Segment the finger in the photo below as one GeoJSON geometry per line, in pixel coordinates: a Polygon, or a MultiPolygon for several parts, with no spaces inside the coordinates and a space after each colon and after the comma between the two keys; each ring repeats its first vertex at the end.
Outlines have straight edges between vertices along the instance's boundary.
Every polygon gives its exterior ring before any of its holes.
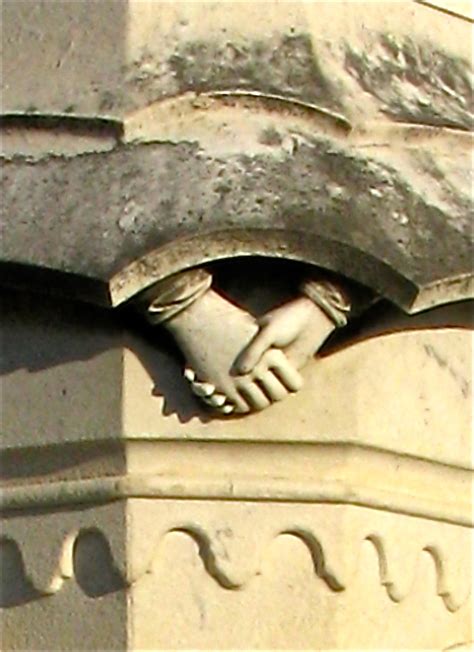
{"type": "Polygon", "coordinates": [[[240,413],[249,413],[250,407],[240,394],[233,388],[224,394],[216,392],[210,396],[204,397],[200,397],[203,402],[214,409],[218,409],[225,414],[229,414],[234,411],[240,413]],[[226,409],[222,410],[220,409],[225,407],[226,409]]]}
{"type": "Polygon", "coordinates": [[[288,391],[279,379],[274,373],[275,372],[269,370],[256,378],[256,380],[262,389],[272,402],[283,400],[288,395],[288,391]]]}
{"type": "Polygon", "coordinates": [[[218,407],[219,412],[227,416],[233,413],[235,409],[233,405],[227,404],[219,408],[218,407]]]}
{"type": "Polygon", "coordinates": [[[273,344],[274,337],[272,328],[269,326],[264,326],[254,337],[246,347],[239,355],[234,365],[238,373],[245,374],[251,372],[258,363],[263,355],[273,344]]]}
{"type": "Polygon", "coordinates": [[[198,380],[196,372],[191,367],[186,367],[183,374],[190,386],[190,388],[194,395],[198,397],[200,401],[224,414],[229,414],[236,412],[243,414],[250,412],[250,407],[236,391],[227,391],[226,395],[222,394],[216,393],[216,387],[210,383],[198,380]],[[224,396],[224,403],[222,400],[221,396],[224,396]],[[212,399],[213,396],[218,398],[212,399]]]}
{"type": "Polygon", "coordinates": [[[268,369],[273,370],[275,374],[289,391],[296,392],[303,386],[304,382],[302,376],[298,371],[289,361],[282,351],[275,349],[268,352],[263,362],[264,362],[268,369]]]}
{"type": "Polygon", "coordinates": [[[302,387],[304,383],[303,379],[300,373],[295,369],[288,363],[284,365],[273,368],[274,372],[278,377],[286,388],[291,392],[295,392],[299,391],[302,387]]]}
{"type": "Polygon", "coordinates": [[[232,397],[217,393],[215,393],[210,396],[200,396],[199,398],[205,405],[222,414],[228,415],[234,412],[244,413],[248,413],[250,409],[246,402],[237,394],[232,393],[232,397]]]}
{"type": "Polygon", "coordinates": [[[214,385],[210,383],[204,382],[193,381],[189,384],[191,384],[191,389],[194,394],[199,397],[204,399],[213,395],[216,389],[214,385]]]}
{"type": "Polygon", "coordinates": [[[244,398],[238,392],[234,390],[234,391],[226,391],[227,400],[227,404],[232,405],[235,413],[244,414],[249,412],[251,408],[244,398]]]}
{"type": "Polygon", "coordinates": [[[238,385],[238,389],[251,408],[255,410],[262,410],[270,405],[270,401],[261,389],[255,382],[248,381],[238,385]]]}
{"type": "Polygon", "coordinates": [[[233,413],[235,409],[234,405],[230,404],[225,396],[221,395],[215,395],[215,397],[210,397],[203,400],[206,404],[213,409],[215,413],[225,415],[229,415],[233,413]],[[224,402],[221,401],[223,400],[219,397],[223,397],[224,402]]]}
{"type": "Polygon", "coordinates": [[[196,377],[195,371],[191,368],[187,366],[184,370],[183,374],[186,380],[190,383],[194,382],[194,381],[196,377]]]}
{"type": "Polygon", "coordinates": [[[210,396],[204,397],[203,396],[203,401],[208,405],[212,407],[221,407],[226,403],[227,399],[227,397],[223,394],[215,393],[210,396]]]}

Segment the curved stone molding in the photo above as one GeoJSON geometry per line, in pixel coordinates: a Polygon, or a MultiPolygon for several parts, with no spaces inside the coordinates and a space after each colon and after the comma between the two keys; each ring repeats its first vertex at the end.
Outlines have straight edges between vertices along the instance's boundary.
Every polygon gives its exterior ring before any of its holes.
{"type": "MultiPolygon", "coordinates": [[[[279,478],[237,477],[230,482],[227,478],[218,476],[211,479],[145,474],[130,474],[122,476],[77,480],[60,481],[3,488],[0,500],[0,510],[7,512],[30,508],[50,507],[119,500],[130,498],[226,500],[235,501],[271,501],[289,503],[319,503],[352,505],[465,526],[474,526],[474,517],[469,499],[462,490],[471,481],[472,473],[466,469],[456,469],[431,462],[435,472],[441,470],[441,475],[437,483],[443,482],[443,469],[452,472],[445,480],[455,484],[460,490],[456,498],[440,503],[436,495],[431,496],[425,492],[400,491],[400,486],[378,486],[375,481],[367,484],[347,479],[296,480],[291,478],[279,478]]],[[[424,482],[433,482],[436,478],[428,476],[424,482]]],[[[420,476],[424,470],[420,467],[420,476]]]]}
{"type": "Polygon", "coordinates": [[[349,12],[339,3],[296,3],[290,12],[259,2],[246,7],[216,4],[211,13],[192,3],[151,3],[143,14],[142,3],[124,2],[112,26],[106,10],[93,3],[85,18],[74,6],[55,16],[43,4],[34,17],[10,2],[4,16],[11,38],[5,50],[5,113],[22,128],[49,122],[50,142],[46,157],[34,160],[13,156],[4,166],[3,206],[8,219],[4,237],[3,268],[5,282],[41,286],[37,271],[50,271],[48,289],[60,293],[70,282],[80,297],[112,306],[127,300],[138,287],[129,281],[138,260],[140,278],[146,285],[174,269],[221,258],[222,245],[213,239],[224,238],[224,256],[267,255],[293,258],[326,267],[364,283],[411,313],[472,295],[470,224],[470,157],[466,147],[473,121],[470,112],[470,35],[466,21],[411,3],[398,3],[388,14],[368,2],[360,12],[349,12]],[[65,156],[55,156],[56,137],[63,127],[89,152],[81,155],[73,143],[65,156]],[[88,27],[64,60],[63,41],[79,20],[88,27]],[[81,138],[81,121],[86,130],[104,124],[108,143],[81,138]],[[38,59],[32,28],[48,33],[48,49],[38,59]],[[103,47],[97,59],[86,58],[99,33],[103,47]],[[186,239],[189,257],[170,245],[186,239]],[[165,259],[160,270],[152,267],[158,251],[165,259]],[[36,79],[52,79],[47,89],[37,88],[36,79]],[[267,32],[253,30],[263,19],[267,32]],[[238,231],[247,232],[247,242],[240,241],[238,231]],[[48,232],[46,247],[38,246],[48,232]]]}
{"type": "Polygon", "coordinates": [[[35,588],[27,575],[20,548],[15,540],[8,537],[3,537],[0,541],[0,566],[2,570],[0,582],[0,607],[4,608],[18,606],[39,598],[44,596],[45,594],[35,588]]]}
{"type": "Polygon", "coordinates": [[[35,270],[40,267],[50,274],[51,288],[58,290],[73,274],[87,283],[76,290],[95,301],[90,284],[108,305],[117,305],[153,282],[193,265],[235,256],[262,255],[299,260],[333,270],[369,286],[410,313],[472,296],[471,248],[466,217],[471,207],[457,170],[470,163],[443,156],[447,182],[457,186],[448,209],[435,189],[433,171],[415,149],[407,150],[408,166],[398,166],[396,154],[385,156],[383,146],[376,159],[370,148],[354,146],[317,133],[308,133],[302,139],[294,129],[280,137],[281,143],[264,151],[219,153],[210,152],[193,141],[163,142],[114,148],[112,152],[87,154],[71,158],[52,157],[33,164],[23,160],[8,161],[3,167],[4,208],[7,215],[22,215],[21,232],[16,220],[7,220],[3,264],[5,283],[19,283],[20,276],[9,269],[18,265],[30,285],[35,283],[35,270]],[[41,241],[40,226],[56,218],[60,211],[64,226],[39,253],[32,245],[41,241]],[[108,231],[107,249],[93,234],[108,231]],[[367,191],[360,193],[359,177],[367,177],[367,191]],[[244,182],[249,186],[243,202],[238,190],[244,182]],[[407,176],[407,168],[419,171],[419,176],[407,176]],[[375,215],[368,228],[366,213],[375,215]],[[294,143],[294,151],[287,151],[285,143],[294,143]],[[433,264],[433,250],[442,263],[433,264]],[[421,233],[432,234],[426,243],[421,233]],[[424,187],[430,188],[431,195],[426,197],[424,187]],[[60,192],[66,183],[70,192],[60,192]],[[177,190],[176,177],[182,180],[177,190]]]}
{"type": "MultiPolygon", "coordinates": [[[[275,530],[271,537],[264,537],[261,547],[251,564],[247,564],[244,573],[236,571],[228,549],[223,547],[218,534],[211,534],[199,524],[184,523],[162,531],[153,548],[153,554],[142,566],[140,573],[132,577],[127,577],[125,572],[117,566],[111,543],[103,532],[96,527],[81,528],[78,532],[67,534],[59,547],[55,573],[39,587],[34,571],[39,559],[25,559],[23,547],[19,542],[6,535],[0,539],[0,547],[3,553],[2,582],[11,582],[16,586],[14,595],[2,586],[2,602],[0,606],[11,607],[58,592],[67,580],[74,579],[88,597],[95,598],[120,590],[128,589],[154,571],[159,561],[161,545],[167,536],[177,532],[186,535],[196,543],[198,553],[208,574],[225,590],[242,590],[255,576],[260,574],[266,548],[278,537],[284,535],[294,537],[306,547],[311,557],[315,576],[325,584],[328,590],[337,593],[345,590],[349,585],[350,577],[344,578],[344,571],[341,576],[330,550],[326,549],[325,536],[320,537],[312,528],[296,526],[275,530]]],[[[342,549],[353,554],[351,576],[357,572],[360,546],[367,541],[372,544],[378,556],[379,579],[392,603],[402,602],[410,593],[415,582],[420,581],[416,571],[420,554],[427,554],[431,557],[436,575],[436,591],[448,611],[456,612],[469,600],[470,592],[453,587],[449,561],[445,552],[440,545],[427,545],[411,549],[411,559],[403,541],[390,542],[385,536],[378,534],[369,534],[359,540],[347,542],[339,547],[339,556],[342,549]],[[396,577],[400,558],[402,564],[410,567],[409,580],[396,577]],[[398,550],[394,554],[394,544],[398,550]]],[[[456,556],[456,550],[450,550],[450,556],[456,556]]]]}
{"type": "Polygon", "coordinates": [[[2,575],[0,583],[0,607],[6,608],[20,605],[58,592],[66,580],[73,578],[88,597],[96,598],[127,587],[121,573],[115,564],[108,540],[102,532],[94,528],[79,531],[75,536],[67,537],[63,542],[57,572],[45,586],[37,588],[28,575],[20,547],[16,541],[8,537],[0,538],[0,548],[2,575]]]}

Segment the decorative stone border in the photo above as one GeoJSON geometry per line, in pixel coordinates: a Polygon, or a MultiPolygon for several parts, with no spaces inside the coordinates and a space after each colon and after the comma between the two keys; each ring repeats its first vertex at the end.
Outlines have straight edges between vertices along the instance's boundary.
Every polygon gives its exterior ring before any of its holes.
{"type": "MultiPolygon", "coordinates": [[[[131,474],[122,476],[31,484],[3,489],[0,504],[0,509],[6,511],[112,501],[132,498],[237,501],[346,504],[360,506],[464,526],[474,526],[474,516],[469,500],[440,503],[437,499],[393,489],[389,491],[375,486],[364,486],[340,480],[311,481],[274,478],[218,478],[208,479],[159,475],[131,474]]],[[[470,480],[470,471],[458,470],[464,477],[460,480],[470,480]]]]}

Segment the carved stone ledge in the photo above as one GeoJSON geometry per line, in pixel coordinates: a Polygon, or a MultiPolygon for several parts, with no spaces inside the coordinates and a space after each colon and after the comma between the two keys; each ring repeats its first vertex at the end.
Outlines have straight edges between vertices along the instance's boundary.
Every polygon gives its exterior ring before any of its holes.
{"type": "Polygon", "coordinates": [[[8,513],[20,510],[91,504],[130,498],[241,501],[264,502],[340,504],[353,505],[465,526],[474,525],[470,491],[473,475],[470,470],[373,449],[343,444],[309,446],[305,444],[231,445],[224,443],[189,445],[184,443],[146,445],[132,442],[123,448],[131,466],[144,455],[148,457],[148,468],[145,473],[133,472],[117,476],[56,480],[50,474],[40,483],[7,484],[2,491],[0,508],[8,513]],[[194,458],[194,468],[185,465],[188,457],[194,458]],[[272,458],[282,457],[277,470],[272,458]],[[239,461],[232,465],[229,458],[238,455],[239,461]]]}
{"type": "Polygon", "coordinates": [[[3,208],[7,217],[2,252],[3,282],[66,293],[104,305],[118,305],[158,279],[192,265],[231,256],[262,255],[291,258],[326,267],[366,284],[411,313],[472,296],[472,249],[470,239],[471,188],[470,35],[468,22],[455,15],[447,16],[412,2],[393,5],[388,18],[377,4],[365,3],[361,11],[365,19],[336,2],[320,7],[298,2],[288,15],[253,2],[254,23],[240,7],[215,6],[209,16],[185,3],[153,3],[145,10],[135,2],[113,3],[114,25],[108,24],[109,1],[86,3],[87,15],[73,5],[56,17],[42,3],[35,3],[34,19],[16,2],[5,2],[4,29],[15,36],[5,42],[5,131],[18,130],[3,170],[3,208]],[[39,29],[49,36],[39,58],[30,34],[39,29]],[[89,61],[90,40],[101,29],[102,52],[89,61]],[[69,34],[77,46],[64,57],[62,40],[69,34]],[[21,139],[38,141],[22,159],[21,139]],[[268,33],[253,32],[260,19],[268,26],[268,33]],[[47,90],[38,87],[37,79],[48,79],[47,90]],[[84,26],[80,36],[74,29],[79,19],[84,26]]]}
{"type": "MultiPolygon", "coordinates": [[[[447,610],[454,612],[466,604],[470,594],[470,569],[458,566],[458,559],[466,560],[473,541],[471,529],[388,514],[374,514],[366,509],[333,505],[300,506],[256,505],[249,509],[245,502],[213,506],[201,501],[176,502],[171,499],[152,506],[148,501],[131,500],[127,516],[134,519],[136,530],[130,530],[127,559],[119,562],[121,546],[116,538],[110,539],[95,519],[102,513],[100,508],[85,513],[80,528],[68,527],[55,513],[45,517],[42,524],[36,519],[42,539],[32,539],[24,525],[32,519],[6,522],[2,539],[6,577],[12,574],[25,578],[19,585],[32,587],[36,596],[51,595],[60,590],[66,580],[74,578],[87,594],[94,582],[103,582],[103,595],[120,589],[133,588],[156,568],[166,537],[174,533],[183,533],[195,542],[207,573],[224,589],[241,589],[261,573],[266,551],[274,539],[282,535],[294,537],[306,547],[313,561],[313,573],[333,592],[345,591],[358,573],[360,548],[365,540],[371,543],[378,559],[379,580],[391,601],[400,602],[409,596],[415,581],[421,581],[416,570],[422,552],[431,556],[436,576],[436,592],[447,610]],[[44,535],[54,525],[54,542],[44,535]],[[49,560],[46,566],[37,565],[41,556],[49,560]],[[94,567],[99,559],[100,567],[94,567]]],[[[74,523],[74,514],[69,514],[65,520],[74,523]]]]}
{"type": "MultiPolygon", "coordinates": [[[[46,626],[51,618],[64,620],[73,607],[77,618],[86,619],[86,642],[98,631],[90,624],[103,618],[107,634],[99,649],[106,649],[120,634],[119,618],[124,602],[137,649],[176,648],[183,639],[208,649],[224,649],[234,635],[225,628],[230,608],[239,631],[237,639],[251,648],[255,646],[255,630],[247,631],[249,618],[259,618],[258,635],[271,650],[276,644],[294,648],[295,637],[331,650],[336,640],[342,648],[372,649],[377,641],[405,648],[416,639],[424,649],[445,647],[469,638],[472,528],[349,505],[281,503],[215,500],[130,499],[109,504],[58,511],[43,510],[19,514],[5,521],[0,549],[2,556],[2,592],[7,640],[15,641],[11,649],[49,649],[58,636],[46,626]],[[271,604],[292,640],[280,631],[278,640],[261,625],[272,622],[271,604]],[[196,594],[208,624],[204,629],[192,605],[196,594]],[[16,629],[26,618],[33,618],[42,638],[39,642],[36,629],[16,629]],[[374,620],[369,629],[358,627],[362,612],[374,620]],[[176,620],[185,614],[188,623],[176,629],[176,620]],[[303,631],[295,626],[302,614],[306,617],[303,631]],[[227,644],[220,640],[224,630],[227,644]]],[[[78,650],[75,636],[65,628],[62,649],[78,650]]]]}

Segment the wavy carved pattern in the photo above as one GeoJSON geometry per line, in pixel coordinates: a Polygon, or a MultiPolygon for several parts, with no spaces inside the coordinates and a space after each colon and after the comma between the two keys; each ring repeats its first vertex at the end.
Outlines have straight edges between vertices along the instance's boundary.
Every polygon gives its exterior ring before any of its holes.
{"type": "MultiPolygon", "coordinates": [[[[251,575],[239,581],[226,569],[225,560],[215,540],[202,527],[187,524],[167,530],[160,538],[152,557],[137,576],[128,579],[117,563],[109,541],[102,531],[96,527],[84,528],[67,536],[63,541],[56,564],[56,570],[41,587],[36,584],[29,573],[20,545],[11,537],[5,536],[0,538],[0,562],[2,569],[0,580],[0,607],[9,608],[57,593],[68,580],[74,579],[88,597],[95,598],[129,588],[154,571],[162,544],[167,535],[174,533],[184,533],[196,543],[198,553],[207,572],[224,590],[241,590],[252,577],[261,573],[257,567],[251,575]]],[[[315,575],[333,592],[343,592],[347,585],[330,566],[322,544],[313,532],[305,528],[282,529],[276,536],[285,535],[293,536],[307,548],[311,557],[315,575]]],[[[464,596],[455,595],[447,586],[447,560],[442,551],[434,546],[428,545],[418,550],[418,555],[428,554],[433,561],[436,577],[437,594],[448,611],[455,612],[469,599],[470,591],[464,596]]],[[[363,539],[372,544],[377,554],[380,580],[392,602],[401,602],[411,591],[401,591],[394,580],[387,553],[386,541],[378,535],[370,534],[363,539]]],[[[414,585],[413,577],[409,589],[414,585]]]]}

